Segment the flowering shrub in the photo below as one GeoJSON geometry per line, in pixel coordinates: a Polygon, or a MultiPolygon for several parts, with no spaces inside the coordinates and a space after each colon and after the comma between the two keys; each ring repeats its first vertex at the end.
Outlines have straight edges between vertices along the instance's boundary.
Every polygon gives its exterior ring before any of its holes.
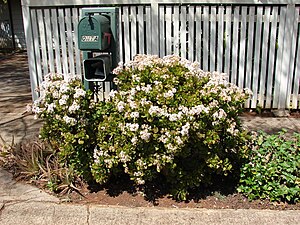
{"type": "Polygon", "coordinates": [[[36,117],[43,119],[44,123],[40,133],[41,138],[48,140],[58,151],[59,157],[62,162],[66,162],[69,167],[73,167],[80,174],[87,176],[89,175],[91,158],[93,153],[91,149],[93,149],[95,145],[97,129],[97,121],[96,106],[92,99],[92,94],[84,90],[82,86],[82,82],[77,76],[68,76],[66,80],[62,75],[54,74],[48,74],[45,78],[41,86],[41,97],[33,103],[32,110],[36,115],[36,117]]]}
{"type": "Polygon", "coordinates": [[[175,56],[167,56],[161,59],[155,56],[137,55],[134,60],[124,65],[120,65],[113,71],[118,77],[114,79],[119,89],[110,93],[110,98],[101,110],[104,120],[100,122],[98,136],[98,144],[93,153],[92,174],[99,183],[106,183],[112,174],[127,173],[138,185],[142,185],[146,182],[151,181],[159,176],[163,176],[170,187],[175,198],[185,199],[189,189],[210,181],[211,174],[221,174],[225,175],[239,168],[239,162],[247,148],[247,141],[248,133],[241,128],[238,115],[245,100],[249,97],[250,91],[241,89],[226,81],[224,74],[205,72],[199,69],[199,64],[188,61],[175,56]]]}

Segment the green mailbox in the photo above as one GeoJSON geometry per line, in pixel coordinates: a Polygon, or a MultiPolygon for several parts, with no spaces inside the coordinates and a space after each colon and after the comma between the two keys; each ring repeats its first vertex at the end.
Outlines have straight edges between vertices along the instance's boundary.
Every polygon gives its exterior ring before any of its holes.
{"type": "Polygon", "coordinates": [[[104,50],[109,48],[110,46],[111,38],[110,23],[109,18],[108,18],[104,15],[93,15],[89,14],[89,15],[82,18],[79,22],[78,27],[78,31],[79,49],[82,50],[104,50]]]}
{"type": "Polygon", "coordinates": [[[103,85],[103,82],[111,82],[113,78],[112,70],[116,67],[119,60],[118,41],[118,14],[119,12],[117,7],[98,7],[96,8],[83,8],[81,12],[81,17],[78,24],[78,48],[82,51],[84,72],[83,77],[84,85],[86,89],[94,89],[95,86],[99,85],[103,85]]]}

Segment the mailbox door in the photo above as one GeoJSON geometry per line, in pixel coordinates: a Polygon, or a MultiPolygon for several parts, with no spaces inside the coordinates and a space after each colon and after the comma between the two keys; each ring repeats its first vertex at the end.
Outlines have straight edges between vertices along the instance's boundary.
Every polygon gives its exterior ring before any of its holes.
{"type": "Polygon", "coordinates": [[[78,28],[78,33],[79,49],[84,50],[104,50],[109,47],[109,43],[110,44],[107,40],[107,34],[106,36],[104,35],[110,32],[109,19],[104,16],[100,15],[91,15],[89,16],[84,17],[79,21],[78,28]]]}
{"type": "Polygon", "coordinates": [[[97,49],[101,49],[101,28],[99,23],[95,18],[90,16],[91,17],[85,17],[80,20],[78,27],[79,48],[83,50],[97,49]]]}
{"type": "Polygon", "coordinates": [[[104,54],[99,56],[98,57],[85,59],[83,62],[84,66],[84,79],[87,81],[96,81],[101,82],[106,80],[111,71],[111,56],[108,54],[104,54]]]}

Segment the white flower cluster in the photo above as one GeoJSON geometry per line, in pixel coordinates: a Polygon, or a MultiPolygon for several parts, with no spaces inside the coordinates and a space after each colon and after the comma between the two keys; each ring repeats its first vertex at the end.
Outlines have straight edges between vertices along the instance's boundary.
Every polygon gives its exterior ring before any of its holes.
{"type": "Polygon", "coordinates": [[[166,115],[167,113],[167,112],[158,106],[155,106],[151,105],[148,111],[151,116],[157,116],[166,115]]]}
{"type": "Polygon", "coordinates": [[[44,77],[44,81],[42,82],[40,91],[41,95],[32,105],[32,111],[35,115],[35,118],[44,118],[50,116],[54,119],[60,120],[68,125],[73,126],[77,123],[76,114],[80,113],[81,107],[81,99],[86,97],[86,91],[82,89],[80,85],[81,83],[80,77],[73,75],[67,75],[65,76],[57,74],[49,74],[44,77]]]}
{"type": "Polygon", "coordinates": [[[148,141],[150,139],[151,135],[150,130],[151,130],[151,126],[147,125],[148,124],[143,124],[141,128],[143,129],[140,131],[140,138],[143,140],[148,141]]]}
{"type": "Polygon", "coordinates": [[[139,112],[138,112],[134,111],[136,112],[131,112],[130,115],[130,117],[134,119],[139,118],[139,112]]]}
{"type": "Polygon", "coordinates": [[[124,67],[123,62],[119,62],[118,67],[117,67],[111,72],[116,75],[117,75],[121,72],[123,71],[123,65],[124,67]]]}
{"type": "Polygon", "coordinates": [[[63,119],[67,124],[74,125],[76,124],[76,119],[73,118],[68,116],[64,116],[63,119]]]}
{"type": "Polygon", "coordinates": [[[183,126],[182,127],[182,128],[180,132],[182,136],[187,136],[189,133],[190,125],[191,124],[187,123],[183,126]]]}
{"type": "Polygon", "coordinates": [[[172,98],[176,92],[177,91],[176,88],[172,88],[172,90],[170,90],[163,94],[164,97],[167,98],[172,98]]]}
{"type": "Polygon", "coordinates": [[[139,124],[135,123],[134,124],[128,123],[127,122],[126,126],[130,131],[135,132],[139,129],[139,124]]]}
{"type": "Polygon", "coordinates": [[[73,113],[80,109],[80,105],[76,102],[72,102],[74,103],[69,107],[69,112],[73,113]]]}
{"type": "Polygon", "coordinates": [[[225,119],[227,115],[225,111],[223,109],[219,109],[219,111],[215,112],[212,116],[214,120],[218,120],[225,119]]]}
{"type": "Polygon", "coordinates": [[[125,108],[126,104],[124,102],[120,101],[120,103],[119,101],[117,105],[117,109],[119,112],[123,112],[125,108]]]}
{"type": "Polygon", "coordinates": [[[82,88],[80,88],[76,87],[75,90],[74,98],[76,99],[82,97],[84,97],[86,93],[82,88]]]}

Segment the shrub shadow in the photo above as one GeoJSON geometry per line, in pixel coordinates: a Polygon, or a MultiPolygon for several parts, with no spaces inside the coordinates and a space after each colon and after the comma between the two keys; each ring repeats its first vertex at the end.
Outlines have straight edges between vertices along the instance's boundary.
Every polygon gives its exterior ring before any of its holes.
{"type": "Polygon", "coordinates": [[[223,196],[225,196],[236,193],[236,189],[238,185],[239,179],[233,176],[215,175],[212,178],[211,182],[208,184],[203,184],[198,188],[191,189],[189,192],[189,195],[187,199],[188,202],[193,200],[194,202],[198,202],[203,199],[205,199],[209,196],[211,196],[215,194],[213,193],[218,193],[223,196]]]}
{"type": "Polygon", "coordinates": [[[159,199],[167,197],[172,199],[177,202],[185,202],[187,203],[192,201],[197,202],[208,197],[213,195],[214,193],[218,193],[225,196],[236,193],[236,188],[238,183],[238,179],[233,176],[223,176],[217,175],[213,176],[211,182],[208,184],[202,184],[197,188],[191,188],[188,195],[186,200],[184,201],[177,200],[170,195],[170,186],[166,182],[165,177],[161,176],[149,182],[144,185],[139,186],[135,185],[133,181],[131,181],[128,175],[124,174],[120,176],[115,176],[111,177],[109,181],[105,185],[100,185],[95,182],[88,182],[88,188],[90,192],[97,192],[105,190],[107,194],[111,197],[116,197],[126,192],[134,196],[138,194],[141,190],[144,194],[144,199],[149,202],[155,206],[159,205],[159,199]]]}
{"type": "Polygon", "coordinates": [[[102,185],[94,181],[92,181],[88,182],[88,188],[91,193],[95,193],[100,191],[105,190],[107,194],[111,197],[115,197],[120,195],[124,192],[127,192],[133,195],[137,193],[137,188],[135,187],[134,182],[130,180],[129,176],[126,174],[122,174],[122,176],[112,176],[108,181],[108,182],[102,185]]]}

